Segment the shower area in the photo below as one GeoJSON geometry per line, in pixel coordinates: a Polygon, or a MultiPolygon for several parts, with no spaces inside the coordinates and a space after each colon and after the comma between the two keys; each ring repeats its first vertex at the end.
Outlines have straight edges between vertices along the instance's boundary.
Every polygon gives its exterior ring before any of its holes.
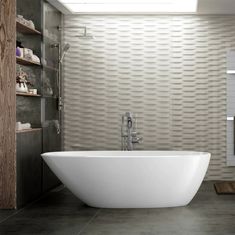
{"type": "Polygon", "coordinates": [[[119,150],[123,148],[121,129],[122,129],[122,114],[133,113],[138,121],[138,134],[142,141],[133,147],[137,150],[193,150],[213,153],[206,180],[235,180],[234,168],[227,166],[227,158],[226,87],[227,53],[231,48],[235,48],[235,16],[170,15],[64,15],[62,32],[64,44],[69,42],[70,48],[64,59],[63,70],[63,83],[62,90],[64,107],[63,112],[63,141],[64,150],[119,150]]]}
{"type": "MultiPolygon", "coordinates": [[[[63,46],[61,43],[61,34],[57,27],[61,25],[62,16],[60,12],[58,11],[52,6],[46,2],[43,2],[43,14],[42,18],[43,26],[42,51],[42,89],[43,97],[41,100],[41,121],[43,129],[43,152],[52,151],[60,151],[61,149],[61,88],[60,81],[61,59],[64,52],[63,46]]],[[[43,161],[43,172],[45,172],[43,176],[42,190],[46,191],[52,188],[60,183],[59,181],[43,161]]]]}

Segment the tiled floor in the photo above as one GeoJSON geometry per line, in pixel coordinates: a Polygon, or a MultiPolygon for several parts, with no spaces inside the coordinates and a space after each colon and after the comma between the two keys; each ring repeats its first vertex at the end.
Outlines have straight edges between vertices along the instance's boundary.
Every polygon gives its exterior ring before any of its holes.
{"type": "Polygon", "coordinates": [[[39,235],[37,234],[64,235],[213,235],[235,235],[235,195],[227,196],[219,196],[215,194],[212,183],[207,182],[202,185],[199,192],[189,206],[185,207],[161,209],[97,209],[88,207],[81,202],[66,189],[52,192],[46,197],[28,207],[18,211],[0,211],[0,235],[6,235],[10,234],[19,235],[39,235]]]}

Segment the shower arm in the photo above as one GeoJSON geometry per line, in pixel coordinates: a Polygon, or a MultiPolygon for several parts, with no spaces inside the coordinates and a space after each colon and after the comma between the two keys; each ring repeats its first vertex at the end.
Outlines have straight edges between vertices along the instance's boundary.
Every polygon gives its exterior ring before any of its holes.
{"type": "Polygon", "coordinates": [[[60,31],[62,31],[63,28],[74,29],[83,29],[84,31],[83,30],[83,35],[80,35],[80,37],[87,37],[88,36],[87,33],[87,27],[85,26],[71,27],[65,27],[57,26],[57,29],[60,31]]]}

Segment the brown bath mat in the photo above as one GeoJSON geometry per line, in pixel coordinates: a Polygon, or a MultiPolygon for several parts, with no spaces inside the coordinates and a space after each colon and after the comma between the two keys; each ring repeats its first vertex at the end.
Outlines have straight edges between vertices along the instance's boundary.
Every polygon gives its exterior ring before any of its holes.
{"type": "Polygon", "coordinates": [[[229,181],[225,182],[219,182],[214,184],[215,189],[217,194],[234,194],[235,196],[235,181],[229,181]]]}

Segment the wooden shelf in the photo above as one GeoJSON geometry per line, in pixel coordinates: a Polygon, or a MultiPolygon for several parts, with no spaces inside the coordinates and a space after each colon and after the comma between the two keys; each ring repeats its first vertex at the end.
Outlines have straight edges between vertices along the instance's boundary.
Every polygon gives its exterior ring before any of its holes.
{"type": "Polygon", "coordinates": [[[27,59],[16,56],[16,62],[19,64],[24,65],[28,65],[33,66],[34,65],[41,66],[41,64],[36,62],[30,61],[32,60],[27,60],[27,59]]]}
{"type": "Polygon", "coordinates": [[[25,93],[21,92],[23,93],[19,92],[16,92],[16,95],[21,96],[26,96],[37,97],[41,97],[41,95],[37,94],[25,93]]]}
{"type": "Polygon", "coordinates": [[[32,34],[41,35],[41,32],[37,30],[27,26],[17,21],[16,22],[16,26],[17,32],[23,33],[26,34],[32,34]]]}
{"type": "Polygon", "coordinates": [[[16,133],[22,133],[29,132],[40,131],[43,129],[41,128],[29,128],[31,129],[17,130],[16,129],[16,133]]]}

